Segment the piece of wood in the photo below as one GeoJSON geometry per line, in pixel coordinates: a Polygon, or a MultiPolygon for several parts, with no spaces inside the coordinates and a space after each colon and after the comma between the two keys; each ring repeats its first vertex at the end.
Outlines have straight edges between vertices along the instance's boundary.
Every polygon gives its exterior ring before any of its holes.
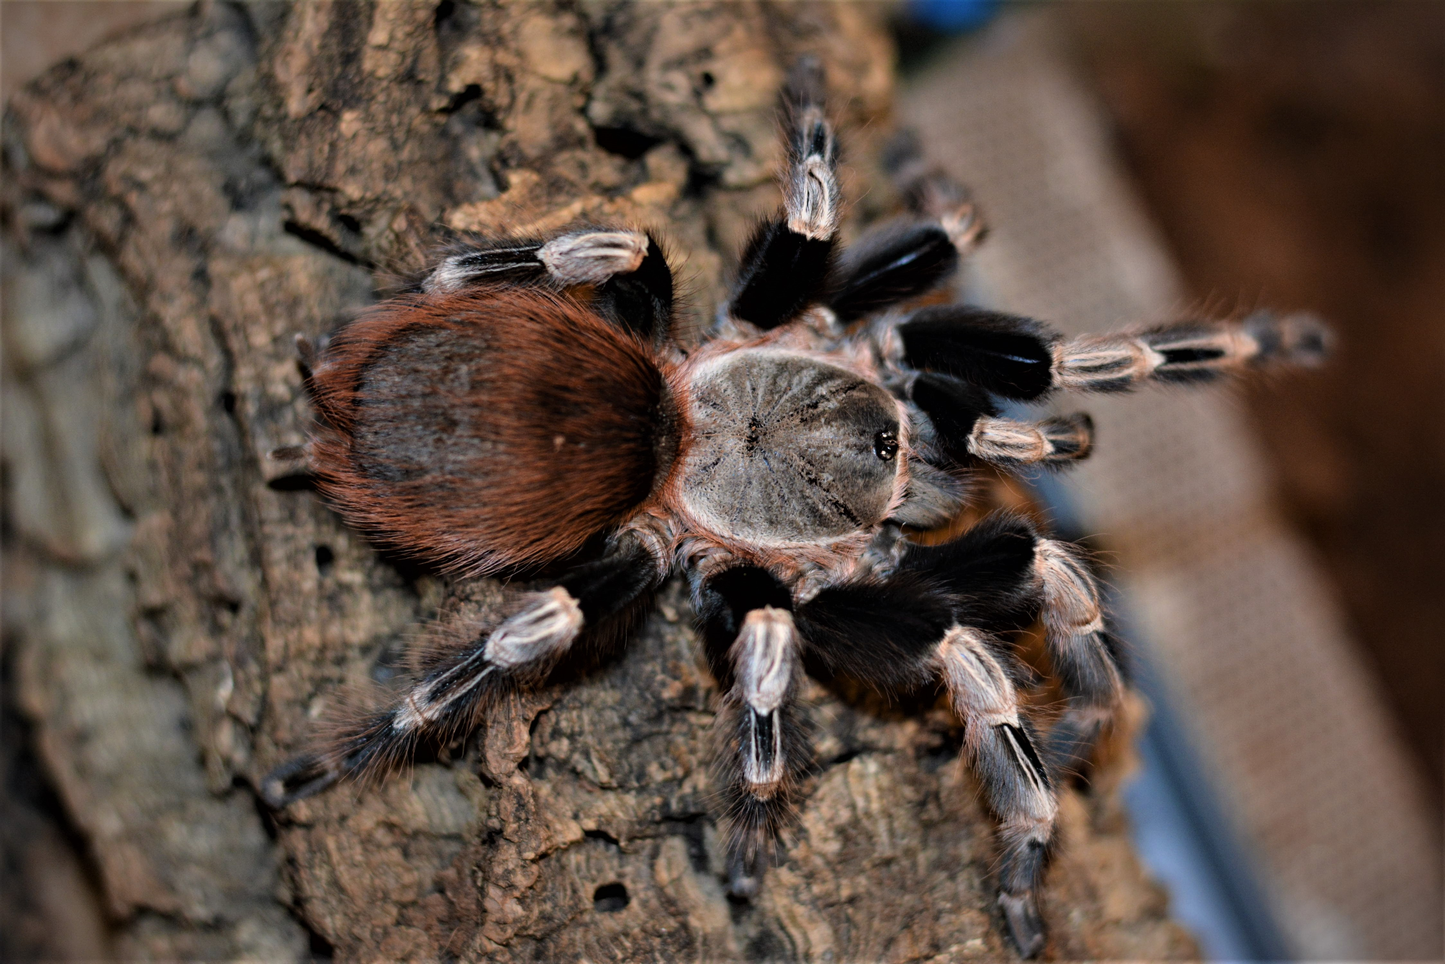
{"type": "MultiPolygon", "coordinates": [[[[717,691],[699,662],[685,596],[675,582],[624,658],[506,707],[479,736],[377,788],[340,787],[273,817],[256,804],[255,781],[303,745],[315,716],[347,690],[388,675],[411,634],[459,592],[499,599],[497,583],[460,586],[378,554],[313,496],[295,465],[266,454],[302,442],[308,416],[292,336],[321,337],[394,274],[417,268],[443,228],[541,233],[582,217],[647,225],[665,234],[690,296],[681,327],[694,338],[710,319],[751,218],[775,205],[776,91],[787,65],[805,51],[822,56],[845,142],[855,215],[883,204],[874,158],[892,98],[891,48],[869,8],[834,5],[443,3],[203,5],[117,39],[49,73],[14,97],[6,125],[6,682],[28,722],[29,748],[54,787],[111,921],[111,950],[128,957],[389,960],[955,960],[1012,956],[992,912],[992,826],[957,755],[962,729],[930,693],[895,709],[810,686],[819,764],[789,852],[751,907],[726,900],[706,762],[717,691]]],[[[1114,793],[1115,767],[1091,796],[1064,795],[1063,848],[1044,896],[1051,956],[1167,958],[1195,952],[1134,860],[1114,793]]]]}

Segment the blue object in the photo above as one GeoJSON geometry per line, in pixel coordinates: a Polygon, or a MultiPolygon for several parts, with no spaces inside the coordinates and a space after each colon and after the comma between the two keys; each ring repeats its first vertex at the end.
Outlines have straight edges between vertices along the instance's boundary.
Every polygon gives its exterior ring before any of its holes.
{"type": "Polygon", "coordinates": [[[960,33],[975,29],[989,20],[999,9],[999,0],[910,0],[907,10],[912,19],[919,24],[944,33],[960,33]]]}

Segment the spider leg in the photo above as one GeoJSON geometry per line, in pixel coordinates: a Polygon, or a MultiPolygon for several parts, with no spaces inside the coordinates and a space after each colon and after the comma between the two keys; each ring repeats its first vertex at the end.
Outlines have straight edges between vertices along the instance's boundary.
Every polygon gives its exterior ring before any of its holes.
{"type": "Polygon", "coordinates": [[[647,233],[631,230],[588,229],[568,233],[549,240],[470,241],[445,258],[419,285],[424,293],[451,293],[473,285],[503,282],[522,284],[549,284],[567,287],[586,285],[595,288],[597,309],[625,329],[645,338],[662,338],[667,333],[673,306],[673,277],[659,243],[647,233]]]}
{"type": "Polygon", "coordinates": [[[893,137],[884,152],[884,166],[909,207],[915,214],[935,220],[949,235],[960,255],[965,256],[985,238],[987,229],[983,216],[967,188],[960,184],[939,166],[929,164],[923,155],[921,145],[915,132],[905,129],[893,137]]]}
{"type": "Polygon", "coordinates": [[[718,728],[725,742],[718,755],[718,768],[727,824],[729,889],[735,897],[755,895],[768,860],[774,855],[780,835],[793,816],[795,791],[810,761],[806,735],[794,707],[801,674],[799,648],[789,594],[766,570],[745,564],[714,574],[693,587],[709,663],[725,692],[718,728]]]}
{"type": "Polygon", "coordinates": [[[1124,693],[1125,681],[1118,657],[1118,642],[1107,632],[1097,584],[1076,546],[1040,537],[1030,522],[1001,512],[984,520],[955,541],[935,547],[910,546],[900,568],[938,579],[960,597],[960,622],[998,633],[1024,627],[1037,613],[1042,619],[1050,662],[1067,699],[1065,711],[1050,732],[1045,748],[1052,764],[1060,770],[1078,770],[1084,764],[1100,732],[1114,718],[1124,693]]]}
{"type": "Polygon", "coordinates": [[[471,611],[438,622],[420,643],[415,677],[389,705],[333,720],[328,739],[318,751],[295,758],[272,771],[261,782],[261,796],[276,809],[321,791],[341,779],[367,777],[406,764],[420,741],[444,739],[475,727],[488,704],[511,687],[539,685],[586,628],[588,640],[602,637],[663,579],[669,567],[632,534],[622,534],[600,559],[575,566],[550,591],[521,593],[519,608],[488,633],[479,631],[486,614],[471,611]]]}
{"type": "Polygon", "coordinates": [[[933,430],[933,446],[947,459],[956,464],[967,464],[972,458],[1007,467],[1062,463],[1087,457],[1092,448],[1093,422],[1085,412],[1056,416],[1037,421],[1024,421],[999,417],[998,409],[988,393],[969,383],[946,375],[920,373],[909,387],[909,400],[926,415],[933,430]]]}
{"type": "Polygon", "coordinates": [[[919,153],[917,139],[906,132],[896,137],[885,153],[885,164],[916,217],[890,222],[867,232],[843,253],[832,276],[830,306],[841,323],[847,323],[924,294],[936,287],[956,270],[961,258],[971,252],[985,233],[983,219],[967,190],[938,168],[928,166],[919,153]]]}
{"type": "Polygon", "coordinates": [[[1279,315],[1261,310],[1238,322],[1186,321],[1129,333],[1084,336],[1066,340],[1039,321],[965,305],[944,305],[920,309],[905,320],[882,330],[881,346],[884,356],[901,367],[955,376],[1004,398],[1032,401],[1058,388],[1114,392],[1131,390],[1147,382],[1180,383],[1204,381],[1237,371],[1272,363],[1311,364],[1323,359],[1328,347],[1329,332],[1317,318],[1307,314],[1279,315]]]}
{"type": "Polygon", "coordinates": [[[846,249],[839,259],[830,284],[831,293],[828,304],[840,322],[846,324],[872,313],[919,296],[933,289],[955,272],[959,264],[960,251],[940,223],[908,219],[890,223],[871,230],[846,249]]]}
{"type": "Polygon", "coordinates": [[[803,57],[792,70],[784,91],[788,154],[783,178],[784,212],[759,224],[743,253],[735,292],[727,308],[730,315],[766,330],[784,324],[808,304],[817,300],[826,283],[842,206],[836,171],[837,145],[824,109],[822,62],[813,57],[803,57]]]}
{"type": "Polygon", "coordinates": [[[993,811],[1000,820],[999,835],[1002,851],[998,874],[1000,889],[998,904],[1020,956],[1031,958],[1043,948],[1045,933],[1036,895],[1054,843],[1057,802],[1048,770],[1035,749],[1031,725],[1020,709],[1013,681],[1005,668],[1009,659],[982,631],[954,624],[938,644],[933,659],[960,717],[965,721],[965,752],[993,811]]]}
{"type": "MultiPolygon", "coordinates": [[[[1035,895],[1052,847],[1057,806],[1048,770],[1035,748],[1031,725],[1020,710],[1014,680],[1017,669],[1007,651],[983,629],[963,622],[970,615],[968,599],[951,591],[950,586],[919,571],[903,569],[887,580],[866,579],[824,589],[794,612],[810,664],[888,689],[917,687],[941,676],[966,726],[965,750],[992,810],[1000,820],[1001,861],[999,903],[1014,942],[1025,958],[1036,954],[1045,941],[1035,895]]],[[[990,558],[993,568],[1009,556],[1005,545],[1004,559],[990,558]]],[[[991,606],[998,601],[986,594],[991,606]]]]}

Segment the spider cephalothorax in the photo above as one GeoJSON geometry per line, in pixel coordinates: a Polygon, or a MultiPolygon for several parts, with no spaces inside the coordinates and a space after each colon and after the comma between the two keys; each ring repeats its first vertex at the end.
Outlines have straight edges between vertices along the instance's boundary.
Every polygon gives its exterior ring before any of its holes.
{"type": "Polygon", "coordinates": [[[275,806],[406,759],[415,744],[474,726],[499,693],[541,681],[564,655],[626,632],[674,568],[687,574],[709,663],[724,693],[719,721],[733,893],[751,894],[796,795],[808,756],[795,702],[804,666],[894,691],[942,681],[966,727],[965,749],[1000,824],[999,903],[1011,937],[1027,957],[1044,944],[1036,892],[1054,841],[1056,772],[1079,764],[1118,707],[1125,687],[1091,573],[1074,546],[1047,538],[1025,519],[997,513],[942,546],[913,544],[903,529],[943,527],[964,507],[971,466],[1048,466],[1088,455],[1092,425],[1083,414],[1027,422],[1000,416],[1000,400],[1034,400],[1058,389],[1124,391],[1149,381],[1192,382],[1261,363],[1318,359],[1325,333],[1312,319],[1256,314],[1240,322],[1183,322],[1132,333],[1065,340],[1039,322],[961,305],[902,308],[944,281],[983,232],[965,192],[903,148],[891,164],[912,212],[839,253],[835,139],[823,111],[820,67],[809,61],[793,72],[785,97],[789,146],[782,211],[756,229],[714,337],[689,353],[671,338],[673,278],[658,243],[644,232],[590,225],[549,239],[470,239],[412,288],[344,326],[319,354],[302,348],[320,421],[305,450],[320,489],[345,518],[382,544],[468,575],[556,572],[551,590],[519,594],[495,629],[453,618],[432,627],[407,688],[389,705],[335,722],[329,743],[269,775],[262,789],[275,806]],[[1021,672],[1008,634],[1038,618],[1067,707],[1042,742],[1018,698],[1021,672]]]}

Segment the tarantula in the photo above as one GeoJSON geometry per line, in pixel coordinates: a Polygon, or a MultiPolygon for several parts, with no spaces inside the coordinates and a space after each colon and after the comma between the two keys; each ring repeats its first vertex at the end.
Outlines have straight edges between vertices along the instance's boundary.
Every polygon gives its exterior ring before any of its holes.
{"type": "Polygon", "coordinates": [[[1037,321],[958,304],[902,309],[944,282],[984,233],[981,218],[964,191],[905,146],[890,165],[912,212],[840,251],[836,139],[823,107],[821,66],[805,60],[791,74],[783,94],[787,146],[781,212],[757,226],[712,339],[690,352],[672,340],[673,277],[658,241],[643,231],[590,226],[547,239],[468,239],[407,291],[343,326],[320,354],[302,347],[308,387],[320,419],[304,451],[321,491],[342,516],[377,542],[468,576],[555,572],[554,589],[516,594],[510,615],[494,628],[438,623],[405,690],[389,705],[341,720],[322,748],[280,767],[263,781],[263,794],[277,808],[335,782],[405,762],[417,742],[473,728],[501,692],[539,684],[567,654],[628,632],[675,567],[688,578],[708,662],[722,689],[723,774],[733,894],[750,895],[792,808],[810,756],[795,703],[803,673],[845,675],[891,692],[942,681],[966,727],[965,750],[1001,827],[998,906],[1019,952],[1031,957],[1045,942],[1036,894],[1054,842],[1057,774],[1079,763],[1120,703],[1125,684],[1090,569],[1075,546],[1048,538],[1024,518],[998,513],[941,546],[914,544],[905,530],[939,528],[968,501],[968,471],[982,462],[1010,468],[1060,464],[1089,454],[1092,424],[1083,413],[1031,422],[1002,416],[999,400],[1036,400],[1058,389],[1118,392],[1149,382],[1195,382],[1268,361],[1310,361],[1322,355],[1325,331],[1309,317],[1255,314],[1238,323],[1186,321],[1132,333],[1064,339],[1037,321]],[[1019,700],[1024,676],[1007,634],[1039,617],[1067,706],[1043,742],[1019,700]]]}

